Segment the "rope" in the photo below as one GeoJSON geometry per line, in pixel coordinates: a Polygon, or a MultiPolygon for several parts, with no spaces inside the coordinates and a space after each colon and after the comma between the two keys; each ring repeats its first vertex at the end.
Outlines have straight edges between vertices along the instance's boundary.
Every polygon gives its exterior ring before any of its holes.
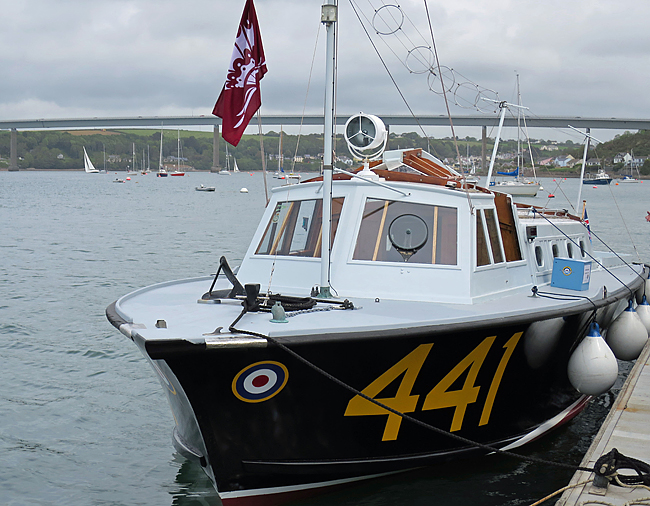
{"type": "Polygon", "coordinates": [[[302,128],[304,120],[305,113],[307,101],[309,93],[316,53],[319,36],[320,32],[321,25],[320,23],[317,31],[313,54],[309,74],[306,92],[305,100],[303,106],[303,108],[296,145],[295,153],[294,154],[291,172],[293,172],[295,168],[296,159],[297,157],[302,128]]]}
{"type": "MultiPolygon", "coordinates": [[[[629,290],[632,298],[634,295],[634,291],[625,283],[587,251],[583,249],[584,253],[592,260],[601,267],[626,288],[629,290]]],[[[573,244],[578,247],[581,247],[555,224],[535,208],[531,207],[532,211],[542,217],[573,244]]],[[[633,271],[636,275],[642,279],[644,279],[641,275],[634,270],[631,265],[624,260],[615,252],[601,239],[592,231],[592,234],[598,238],[601,243],[607,247],[616,257],[633,271]]]]}
{"type": "Polygon", "coordinates": [[[585,485],[593,481],[593,478],[585,481],[577,483],[573,485],[568,485],[564,487],[559,489],[552,493],[539,500],[533,503],[528,506],[538,506],[546,501],[551,498],[556,496],[563,492],[572,488],[575,488],[579,486],[585,485]]]}
{"type": "Polygon", "coordinates": [[[543,464],[560,468],[590,472],[595,472],[595,469],[571,465],[519,454],[475,441],[456,434],[451,433],[422,421],[388,406],[365,394],[322,369],[276,339],[263,334],[234,327],[248,311],[247,301],[243,300],[244,307],[241,313],[229,327],[229,332],[243,334],[264,339],[287,353],[300,362],[346,390],[405,420],[443,436],[449,437],[467,445],[472,446],[486,451],[519,459],[527,462],[543,464]]]}
{"type": "Polygon", "coordinates": [[[630,241],[637,256],[638,261],[641,262],[641,259],[639,253],[626,223],[620,208],[612,190],[611,185],[608,184],[608,186],[610,193],[618,211],[625,229],[628,235],[630,241]]]}
{"type": "Polygon", "coordinates": [[[353,0],[349,0],[351,6],[372,46],[385,69],[398,92],[403,101],[422,132],[428,141],[429,138],[418,118],[413,111],[397,83],[380,53],[376,45],[370,36],[367,29],[362,20],[353,0]]]}

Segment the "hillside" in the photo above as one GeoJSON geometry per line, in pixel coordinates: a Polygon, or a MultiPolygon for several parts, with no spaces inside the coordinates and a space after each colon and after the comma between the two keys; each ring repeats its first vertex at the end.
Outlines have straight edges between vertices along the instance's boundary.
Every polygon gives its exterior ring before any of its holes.
{"type": "MultiPolygon", "coordinates": [[[[113,171],[125,170],[133,165],[133,143],[136,151],[136,168],[140,169],[144,155],[145,164],[155,170],[158,165],[160,143],[160,131],[145,129],[122,129],[114,130],[56,131],[19,131],[17,137],[20,168],[67,170],[83,168],[83,147],[85,146],[96,167],[104,169],[104,153],[106,157],[106,169],[113,171]]],[[[285,170],[316,171],[320,169],[323,140],[320,134],[301,135],[297,152],[298,135],[282,135],[282,149],[285,170]],[[297,153],[297,160],[294,167],[292,160],[297,153]]],[[[213,158],[213,133],[207,132],[180,130],[182,163],[198,170],[210,170],[213,158]]],[[[590,150],[589,156],[603,159],[607,168],[616,153],[633,151],[635,155],[650,155],[650,132],[642,131],[634,134],[627,132],[590,150]]],[[[399,135],[391,134],[388,149],[425,148],[440,158],[455,162],[456,150],[452,138],[428,139],[413,132],[399,135]]],[[[229,154],[236,157],[239,168],[243,171],[261,170],[259,136],[246,134],[236,148],[229,146],[229,154]]],[[[540,140],[531,140],[534,160],[570,154],[575,158],[582,159],[582,146],[569,141],[562,143],[540,140]]],[[[274,171],[278,169],[279,133],[271,131],[264,135],[264,151],[267,157],[267,170],[274,171]]],[[[163,155],[167,163],[175,163],[178,130],[165,130],[163,137],[163,155]]],[[[464,157],[468,154],[478,160],[482,149],[480,138],[467,137],[458,141],[460,154],[464,157]]],[[[511,160],[517,148],[516,141],[506,140],[500,143],[499,154],[505,158],[497,160],[497,165],[515,163],[511,160]]],[[[0,135],[0,167],[8,166],[10,133],[4,130],[0,135]]],[[[340,135],[335,146],[338,154],[343,161],[350,156],[340,135]]],[[[220,163],[225,164],[225,141],[220,142],[220,163]]],[[[487,156],[491,154],[493,140],[487,140],[487,156]]],[[[569,174],[578,170],[563,168],[562,172],[569,174]]],[[[547,173],[555,174],[556,170],[548,168],[547,173]]],[[[650,174],[649,166],[646,173],[650,174]]]]}

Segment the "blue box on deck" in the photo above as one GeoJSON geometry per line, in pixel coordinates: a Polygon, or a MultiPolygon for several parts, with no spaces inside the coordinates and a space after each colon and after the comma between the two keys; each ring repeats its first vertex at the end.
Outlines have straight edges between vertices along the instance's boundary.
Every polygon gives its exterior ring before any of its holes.
{"type": "Polygon", "coordinates": [[[581,291],[589,289],[591,270],[591,261],[579,260],[567,258],[554,258],[553,268],[551,282],[551,286],[561,288],[581,291]]]}

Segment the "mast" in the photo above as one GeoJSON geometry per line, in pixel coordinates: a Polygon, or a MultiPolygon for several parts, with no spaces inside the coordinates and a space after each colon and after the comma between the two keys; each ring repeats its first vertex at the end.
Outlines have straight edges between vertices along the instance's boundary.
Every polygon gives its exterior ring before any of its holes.
{"type": "Polygon", "coordinates": [[[499,125],[494,145],[487,178],[487,183],[486,188],[490,189],[489,188],[491,181],[492,174],[501,134],[504,121],[504,118],[507,107],[507,103],[505,101],[498,104],[501,110],[499,125]]]}
{"type": "Polygon", "coordinates": [[[180,172],[180,129],[178,129],[177,151],[177,166],[176,171],[179,172],[180,172]]]}
{"type": "Polygon", "coordinates": [[[517,162],[517,174],[516,178],[519,179],[520,172],[524,173],[523,172],[523,167],[520,170],[520,163],[522,167],[523,165],[523,158],[521,155],[521,144],[520,140],[521,132],[521,97],[519,81],[519,75],[520,74],[516,73],[517,97],[517,102],[519,107],[517,111],[517,162]]]}
{"type": "MultiPolygon", "coordinates": [[[[588,126],[586,129],[585,143],[581,172],[577,201],[576,202],[576,213],[580,209],[582,188],[583,183],[586,164],[590,141],[590,129],[588,126]]],[[[583,213],[580,217],[582,219],[584,214],[584,210],[583,213]]]]}
{"type": "Polygon", "coordinates": [[[331,298],[330,283],[331,222],[332,181],[333,175],[333,141],[335,73],[336,44],[335,29],[337,18],[337,7],[336,0],[324,0],[322,7],[321,20],[326,26],[327,39],[326,46],[326,86],[324,112],[324,147],[323,170],[323,202],[322,225],[321,270],[320,290],[319,297],[324,298],[331,298]]]}
{"type": "Polygon", "coordinates": [[[520,105],[511,104],[506,101],[498,101],[490,99],[484,98],[484,100],[496,103],[501,110],[498,130],[494,145],[487,178],[487,184],[484,188],[489,188],[491,179],[499,144],[503,126],[505,114],[506,110],[510,107],[514,107],[520,109],[529,109],[520,105]]]}
{"type": "Polygon", "coordinates": [[[280,173],[284,172],[283,169],[283,162],[282,141],[283,131],[283,127],[281,124],[281,127],[279,139],[279,143],[278,164],[278,173],[280,173]]]}
{"type": "Polygon", "coordinates": [[[160,172],[163,167],[162,161],[163,159],[163,126],[161,125],[160,145],[160,149],[159,166],[159,170],[160,172]]]}

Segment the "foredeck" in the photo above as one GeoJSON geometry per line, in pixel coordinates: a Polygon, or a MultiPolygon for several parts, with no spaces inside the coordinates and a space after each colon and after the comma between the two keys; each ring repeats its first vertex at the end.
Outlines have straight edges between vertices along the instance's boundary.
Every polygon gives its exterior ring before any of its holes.
{"type": "MultiPolygon", "coordinates": [[[[464,304],[395,300],[380,298],[349,298],[356,308],[344,310],[326,302],[319,303],[316,310],[296,314],[288,313],[288,323],[272,323],[270,313],[248,313],[237,323],[237,328],[293,342],[318,336],[319,340],[362,338],[371,334],[375,337],[381,337],[382,333],[391,334],[398,328],[403,335],[425,332],[435,333],[501,325],[507,320],[510,324],[526,323],[537,320],[563,316],[605,305],[624,296],[625,288],[604,270],[594,270],[589,291],[578,291],[542,286],[541,291],[554,294],[556,298],[533,296],[532,291],[519,291],[498,299],[471,304],[464,304]],[[608,291],[604,297],[604,285],[608,291]]],[[[241,300],[224,299],[219,303],[199,303],[198,299],[210,288],[212,278],[204,277],[160,284],[138,290],[121,298],[116,304],[116,312],[126,324],[122,330],[126,334],[137,333],[139,338],[148,341],[185,340],[197,345],[215,337],[212,333],[220,326],[223,330],[216,336],[233,337],[228,329],[242,311],[241,300]],[[166,328],[156,327],[157,320],[164,320],[166,328]]],[[[615,268],[617,277],[633,288],[640,283],[640,279],[629,267],[615,268]]],[[[220,280],[216,287],[229,288],[225,280],[220,280]]],[[[635,266],[641,272],[642,266],[635,266]]]]}

